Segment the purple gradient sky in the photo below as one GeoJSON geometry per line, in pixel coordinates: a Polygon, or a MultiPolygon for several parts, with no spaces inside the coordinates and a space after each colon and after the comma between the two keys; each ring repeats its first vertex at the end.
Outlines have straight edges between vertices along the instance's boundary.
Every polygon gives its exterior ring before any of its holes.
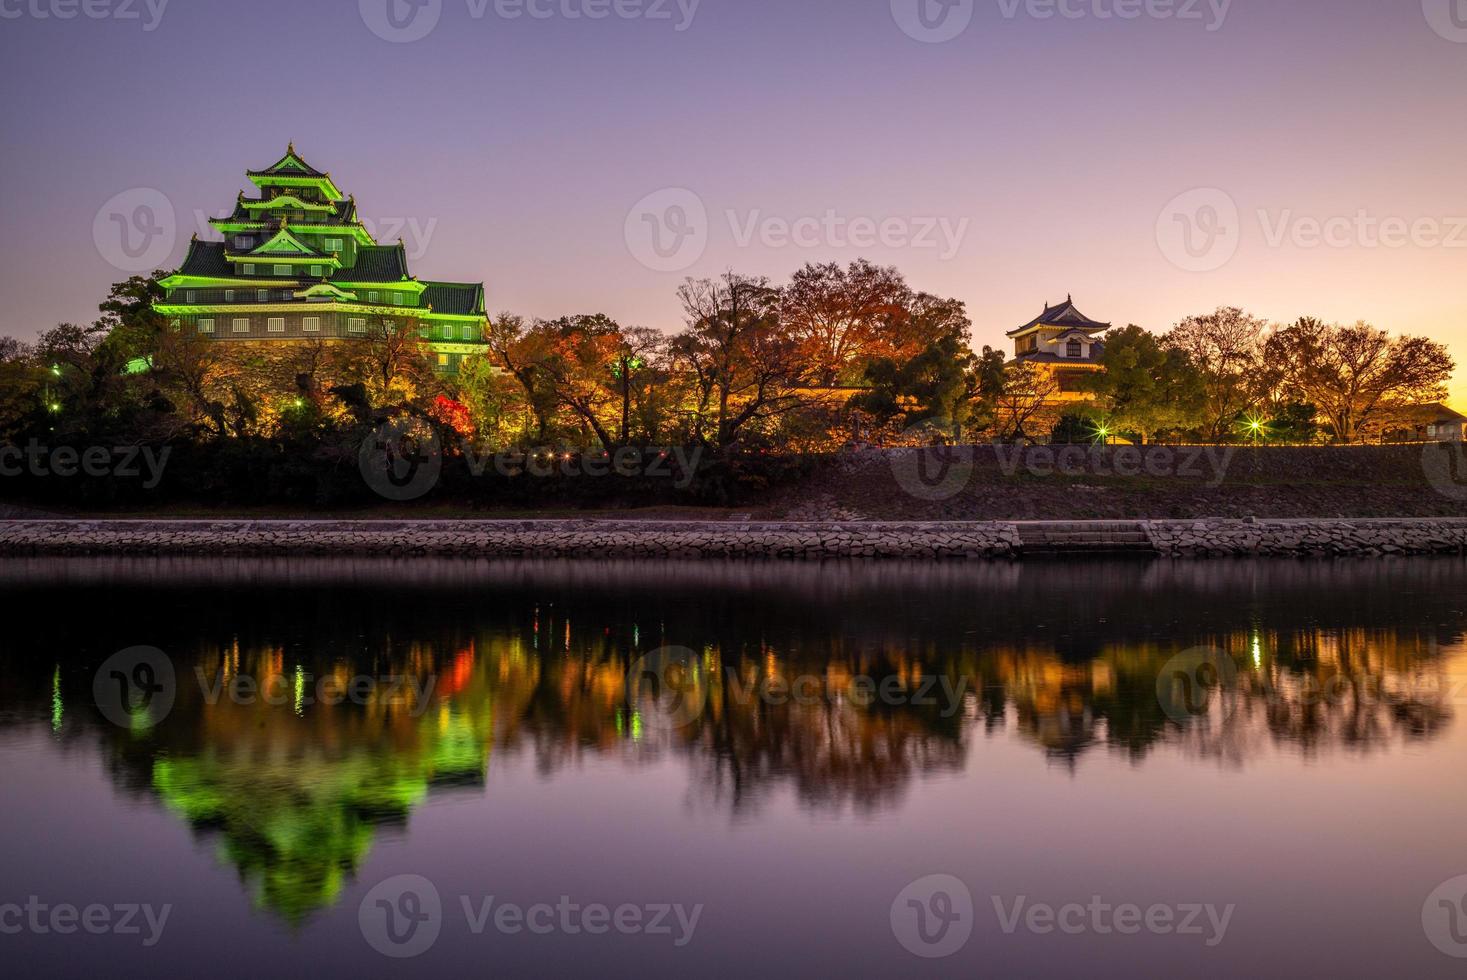
{"type": "Polygon", "coordinates": [[[623,237],[628,210],[648,193],[672,186],[695,190],[712,216],[709,248],[685,274],[709,276],[729,267],[782,280],[803,262],[868,258],[900,266],[915,286],[966,300],[982,345],[1070,292],[1089,316],[1163,330],[1184,315],[1234,303],[1276,320],[1306,314],[1428,334],[1450,343],[1464,367],[1454,396],[1467,402],[1467,247],[1270,247],[1257,215],[1405,219],[1465,217],[1467,48],[1434,32],[1418,0],[1235,0],[1219,31],[1201,21],[1038,18],[1005,16],[998,0],[977,0],[972,26],[948,43],[918,44],[898,28],[887,0],[702,0],[687,31],[666,20],[516,19],[472,18],[466,0],[445,0],[438,28],[417,43],[389,44],[368,30],[354,0],[173,0],[151,33],[138,21],[36,18],[29,10],[54,0],[0,0],[0,57],[4,125],[1,145],[0,332],[27,338],[61,320],[90,320],[109,283],[124,277],[93,245],[92,220],[109,197],[138,186],[162,190],[178,213],[177,262],[201,212],[227,208],[244,184],[243,170],[273,163],[288,140],[355,197],[367,218],[438,222],[413,270],[422,277],[486,281],[490,308],[540,317],[591,311],[669,330],[680,324],[674,291],[684,273],[653,272],[637,262],[623,237]],[[929,248],[739,247],[724,212],[792,220],[833,210],[847,218],[943,217],[970,225],[954,258],[929,248]],[[1174,196],[1200,186],[1224,189],[1243,211],[1239,253],[1217,272],[1185,272],[1168,262],[1157,242],[1157,218],[1174,196]]]}

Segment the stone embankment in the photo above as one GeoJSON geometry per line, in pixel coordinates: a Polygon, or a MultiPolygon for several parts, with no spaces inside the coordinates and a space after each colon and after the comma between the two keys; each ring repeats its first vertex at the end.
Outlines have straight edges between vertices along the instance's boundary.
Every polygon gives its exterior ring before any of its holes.
{"type": "Polygon", "coordinates": [[[1183,557],[1234,556],[1369,556],[1415,554],[1458,554],[1467,552],[1467,519],[1424,518],[1416,519],[1349,519],[1153,521],[1145,524],[1155,550],[1161,555],[1183,557]]]}
{"type": "Polygon", "coordinates": [[[911,524],[835,523],[777,524],[640,521],[465,521],[24,521],[0,523],[0,554],[74,554],[373,555],[412,556],[632,558],[645,557],[737,557],[803,559],[842,557],[897,558],[998,558],[1014,555],[1019,541],[1013,524],[911,524]]]}
{"type": "Polygon", "coordinates": [[[771,558],[775,559],[900,558],[972,559],[1119,553],[1181,557],[1277,556],[1366,556],[1467,553],[1467,518],[1399,520],[1150,521],[1097,523],[933,522],[911,523],[847,522],[777,523],[635,521],[484,521],[0,520],[0,555],[228,555],[235,556],[342,555],[579,558],[771,558]]]}

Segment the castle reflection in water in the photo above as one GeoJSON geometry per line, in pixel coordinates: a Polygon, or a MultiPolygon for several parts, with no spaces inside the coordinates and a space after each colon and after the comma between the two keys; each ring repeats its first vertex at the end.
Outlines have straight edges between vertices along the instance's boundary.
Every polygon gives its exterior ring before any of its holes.
{"type": "Polygon", "coordinates": [[[404,832],[413,810],[434,794],[494,792],[495,759],[527,758],[544,774],[597,759],[627,766],[681,764],[695,798],[737,814],[756,811],[773,792],[790,789],[811,810],[872,811],[899,806],[916,779],[964,772],[999,737],[1030,746],[1037,769],[1080,769],[1098,752],[1141,766],[1161,752],[1198,764],[1243,768],[1266,753],[1367,753],[1436,735],[1452,722],[1457,683],[1449,655],[1462,644],[1467,565],[1458,559],[1388,563],[782,564],[209,562],[101,560],[14,562],[0,573],[0,589],[13,609],[58,592],[88,614],[73,621],[26,621],[0,650],[0,724],[9,729],[45,726],[70,750],[101,754],[120,788],[175,812],[239,874],[261,907],[292,923],[332,905],[382,833],[404,832]],[[176,670],[177,700],[159,724],[121,727],[104,719],[92,695],[96,666],[119,649],[142,643],[164,650],[176,670]],[[1157,689],[1174,657],[1198,647],[1222,650],[1235,668],[1196,716],[1166,711],[1157,689]],[[669,718],[666,699],[627,681],[654,650],[687,649],[677,693],[698,710],[669,718]],[[331,704],[315,696],[364,678],[393,679],[331,704]],[[239,677],[284,697],[220,697],[239,677]],[[890,697],[853,697],[863,684],[890,697]]]}

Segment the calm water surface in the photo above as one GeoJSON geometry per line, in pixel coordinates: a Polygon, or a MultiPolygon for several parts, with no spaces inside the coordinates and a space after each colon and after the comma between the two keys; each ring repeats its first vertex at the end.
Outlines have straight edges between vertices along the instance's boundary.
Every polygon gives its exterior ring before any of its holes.
{"type": "Polygon", "coordinates": [[[0,564],[0,599],[10,624],[0,642],[0,903],[172,906],[161,936],[12,931],[0,935],[9,975],[381,976],[416,972],[508,976],[1044,975],[1070,969],[1095,974],[1454,976],[1466,965],[1436,948],[1467,939],[1467,915],[1428,899],[1444,881],[1467,873],[1467,647],[1467,563],[1457,559],[1359,563],[788,564],[313,562],[94,559],[0,564]],[[1050,930],[1003,924],[1012,908],[1093,902],[1232,908],[1225,932],[1050,930]],[[636,905],[648,925],[656,905],[702,906],[691,929],[584,931],[475,928],[473,915],[489,905],[636,905]],[[421,876],[441,900],[435,939],[412,960],[381,955],[379,919],[430,914],[402,900],[400,875],[421,876]],[[916,881],[949,874],[973,896],[969,938],[944,960],[918,957],[917,913],[930,940],[963,896],[916,881]]]}

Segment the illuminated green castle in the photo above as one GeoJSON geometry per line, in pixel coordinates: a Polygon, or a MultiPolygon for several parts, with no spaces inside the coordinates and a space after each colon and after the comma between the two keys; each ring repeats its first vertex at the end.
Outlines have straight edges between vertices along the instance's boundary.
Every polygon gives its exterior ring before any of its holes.
{"type": "Polygon", "coordinates": [[[218,341],[290,342],[365,339],[415,326],[436,357],[438,370],[454,374],[464,357],[484,353],[486,321],[483,284],[419,280],[409,273],[404,243],[378,244],[359,218],[355,201],[341,192],[328,172],[317,171],[298,156],[292,143],[284,157],[265,170],[246,172],[260,197],[248,198],[241,192],[231,216],[209,220],[225,240],[216,242],[194,239],[182,267],[161,282],[167,297],[154,308],[176,328],[218,341]]]}

